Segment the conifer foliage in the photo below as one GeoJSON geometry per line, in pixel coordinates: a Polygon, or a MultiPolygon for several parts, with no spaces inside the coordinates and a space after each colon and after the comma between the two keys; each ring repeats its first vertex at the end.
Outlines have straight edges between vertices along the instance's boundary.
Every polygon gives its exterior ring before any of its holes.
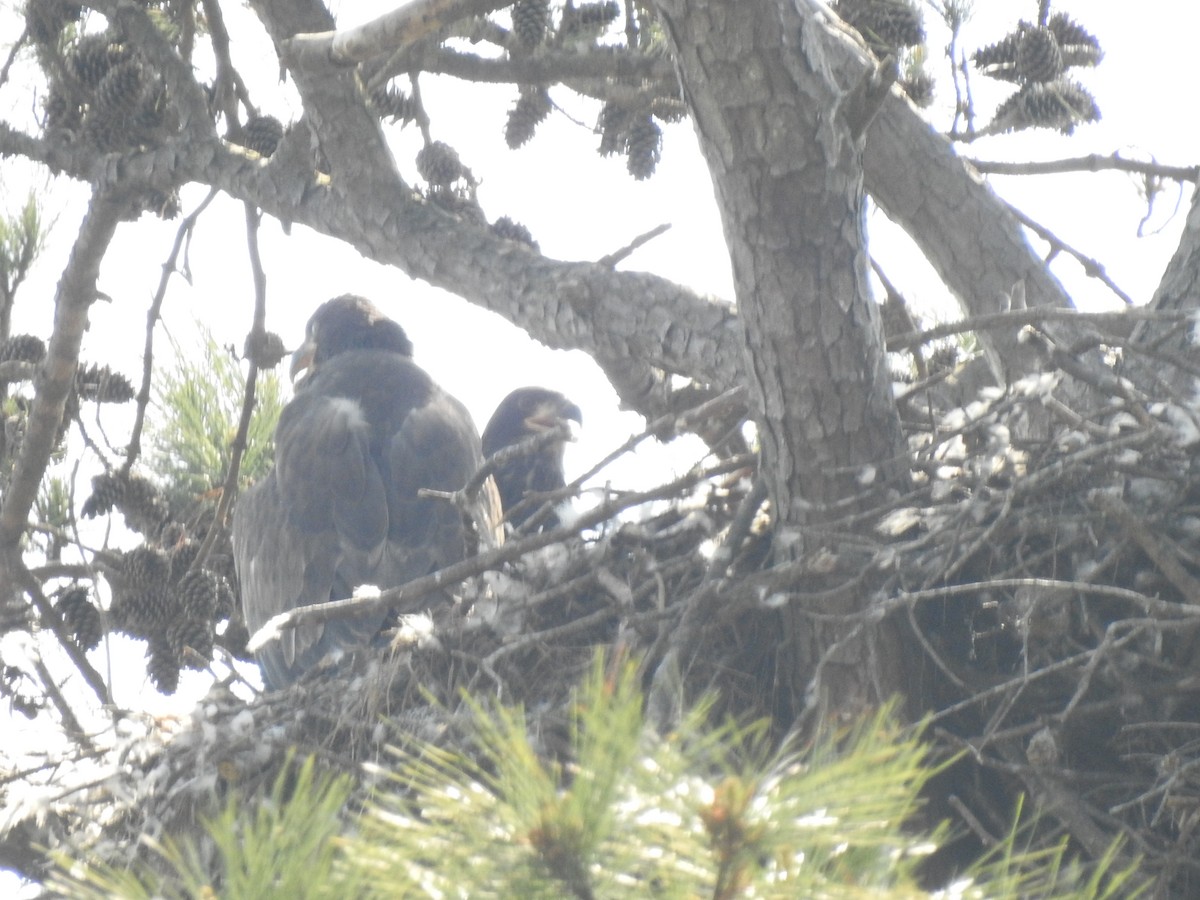
{"type": "MultiPolygon", "coordinates": [[[[351,803],[352,782],[319,770],[311,758],[302,765],[285,764],[267,798],[251,802],[234,792],[221,813],[207,822],[204,838],[170,836],[154,842],[155,858],[128,871],[64,859],[52,885],[66,899],[223,896],[235,900],[265,897],[444,897],[600,898],[875,897],[881,900],[930,896],[919,888],[919,866],[948,837],[944,828],[914,829],[921,788],[936,770],[918,732],[897,727],[889,710],[808,744],[769,749],[762,726],[730,724],[713,729],[702,703],[665,736],[647,727],[636,665],[597,655],[572,704],[561,755],[548,756],[530,735],[526,709],[470,704],[468,750],[411,740],[392,749],[365,804],[351,803]]],[[[1093,900],[1130,896],[1130,874],[1106,862],[1088,872],[1064,863],[1063,845],[1046,852],[1019,850],[1020,834],[1014,829],[981,864],[960,875],[955,897],[1093,900]]]]}

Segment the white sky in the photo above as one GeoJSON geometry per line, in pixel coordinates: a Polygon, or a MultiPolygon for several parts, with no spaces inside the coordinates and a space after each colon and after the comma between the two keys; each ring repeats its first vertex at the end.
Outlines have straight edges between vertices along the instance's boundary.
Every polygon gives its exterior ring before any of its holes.
{"type": "MultiPolygon", "coordinates": [[[[529,227],[546,255],[562,259],[597,259],[665,221],[673,227],[622,263],[623,268],[649,270],[719,297],[731,298],[731,279],[711,187],[688,122],[668,127],[659,172],[647,182],[632,181],[619,158],[601,159],[594,153],[596,105],[578,105],[562,87],[551,94],[574,111],[582,125],[557,113],[517,152],[503,144],[504,119],[517,93],[513,87],[472,87],[469,102],[453,82],[422,81],[434,137],[452,144],[481,180],[480,198],[490,219],[508,214],[529,227]]],[[[470,407],[481,427],[503,394],[523,384],[542,383],[562,390],[584,407],[583,439],[569,451],[568,466],[579,471],[642,428],[639,417],[617,412],[614,396],[595,366],[583,354],[547,350],[498,317],[392,270],[364,260],[353,250],[296,226],[289,238],[268,218],[259,235],[267,277],[269,325],[291,346],[299,341],[307,315],[323,300],[344,292],[364,293],[405,326],[415,344],[417,361],[470,407]]],[[[1200,31],[1200,11],[1191,3],[1157,0],[1131,4],[1073,2],[1060,4],[1098,37],[1107,57],[1098,69],[1078,75],[1097,97],[1104,119],[1069,138],[1039,134],[990,138],[960,151],[984,159],[1051,159],[1120,150],[1176,165],[1196,164],[1200,151],[1194,113],[1194,35],[1200,31]]],[[[1177,242],[1190,197],[1160,196],[1153,221],[1162,233],[1140,240],[1135,233],[1144,210],[1134,178],[1107,173],[992,179],[997,191],[1070,243],[1103,262],[1114,280],[1140,303],[1148,300],[1177,242]]],[[[220,341],[240,348],[251,317],[252,299],[241,203],[222,198],[202,218],[191,249],[192,285],[174,279],[164,312],[167,327],[179,339],[200,319],[220,341]]],[[[176,229],[148,216],[121,229],[101,273],[100,286],[115,302],[95,305],[83,357],[139,377],[145,312],[176,229]]],[[[16,329],[48,334],[55,286],[82,214],[85,192],[65,182],[51,187],[40,173],[32,178],[57,224],[40,265],[20,294],[16,329]]],[[[287,122],[297,116],[296,104],[278,84],[278,70],[255,23],[249,40],[239,24],[250,15],[236,3],[224,5],[234,37],[233,55],[261,108],[287,122]]],[[[941,318],[954,317],[942,290],[917,259],[915,250],[876,214],[871,217],[872,250],[900,289],[941,318]]],[[[963,38],[968,49],[1000,39],[1020,15],[1035,16],[1037,2],[977,2],[977,16],[963,38]]],[[[656,480],[662,464],[685,469],[697,459],[694,443],[682,452],[655,452],[611,475],[622,488],[656,480]]],[[[1064,257],[1054,267],[1081,307],[1113,306],[1116,301],[1064,257]]],[[[0,206],[11,212],[22,204],[31,182],[28,167],[7,159],[0,170],[0,206]]],[[[336,2],[342,28],[358,24],[394,7],[394,2],[336,2]]],[[[420,134],[394,125],[390,133],[400,166],[411,179],[420,134]]],[[[143,680],[122,685],[118,703],[168,708],[143,680]]],[[[983,121],[1007,88],[977,76],[972,83],[983,121]]],[[[932,114],[936,127],[949,125],[946,85],[932,114]]],[[[206,192],[193,186],[183,191],[185,212],[195,206],[206,192]]],[[[10,40],[14,11],[0,10],[0,33],[10,40]]],[[[940,79],[945,66],[935,37],[930,63],[940,79]]]]}

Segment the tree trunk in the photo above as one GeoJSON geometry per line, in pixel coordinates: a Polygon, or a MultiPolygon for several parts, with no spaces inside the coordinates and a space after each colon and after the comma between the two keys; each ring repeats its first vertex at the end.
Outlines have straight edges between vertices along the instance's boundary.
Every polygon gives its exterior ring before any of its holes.
{"type": "MultiPolygon", "coordinates": [[[[869,293],[863,215],[862,143],[838,108],[844,95],[833,80],[818,31],[827,27],[810,8],[772,0],[736,4],[663,0],[659,4],[678,61],[685,94],[715,186],[732,260],[738,310],[745,334],[746,360],[761,444],[762,469],[775,515],[775,553],[785,559],[824,550],[823,530],[849,510],[860,509],[902,480],[903,439],[886,369],[878,310],[869,293]]],[[[779,654],[781,688],[792,698],[791,711],[798,714],[801,697],[847,712],[880,701],[898,685],[899,646],[868,660],[866,633],[850,634],[854,615],[862,612],[867,598],[855,587],[844,587],[816,605],[793,596],[783,610],[787,623],[779,654]],[[825,669],[819,692],[808,690],[818,660],[845,639],[836,664],[825,669]],[[834,614],[818,623],[807,612],[834,614]]]]}

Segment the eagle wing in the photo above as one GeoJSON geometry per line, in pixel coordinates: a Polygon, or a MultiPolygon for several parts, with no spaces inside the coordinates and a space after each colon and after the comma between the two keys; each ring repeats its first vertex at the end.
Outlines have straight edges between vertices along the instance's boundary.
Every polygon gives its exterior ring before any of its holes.
{"type": "MultiPolygon", "coordinates": [[[[422,488],[449,492],[461,488],[482,463],[480,440],[468,411],[407,358],[375,351],[356,351],[337,356],[316,372],[284,410],[276,430],[276,468],[270,476],[242,497],[234,518],[234,540],[247,625],[252,632],[279,613],[301,606],[349,597],[358,585],[371,584],[387,590],[461,559],[467,550],[466,532],[458,509],[446,500],[418,495],[422,488]]],[[[377,610],[299,628],[266,645],[258,654],[266,682],[270,687],[284,687],[331,652],[367,645],[383,624],[387,612],[377,610]]]]}

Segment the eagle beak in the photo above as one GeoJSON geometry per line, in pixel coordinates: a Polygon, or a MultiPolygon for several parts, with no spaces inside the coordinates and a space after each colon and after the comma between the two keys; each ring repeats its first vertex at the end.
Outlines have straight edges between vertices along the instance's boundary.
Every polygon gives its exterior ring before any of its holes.
{"type": "Polygon", "coordinates": [[[314,341],[308,340],[293,353],[289,371],[290,379],[294,383],[300,375],[312,366],[317,348],[314,341]]]}
{"type": "Polygon", "coordinates": [[[570,440],[576,440],[577,426],[582,426],[582,411],[576,404],[568,403],[543,403],[529,416],[524,421],[528,433],[540,433],[561,426],[567,427],[570,433],[570,440]],[[570,423],[576,423],[575,427],[570,423]]]}

